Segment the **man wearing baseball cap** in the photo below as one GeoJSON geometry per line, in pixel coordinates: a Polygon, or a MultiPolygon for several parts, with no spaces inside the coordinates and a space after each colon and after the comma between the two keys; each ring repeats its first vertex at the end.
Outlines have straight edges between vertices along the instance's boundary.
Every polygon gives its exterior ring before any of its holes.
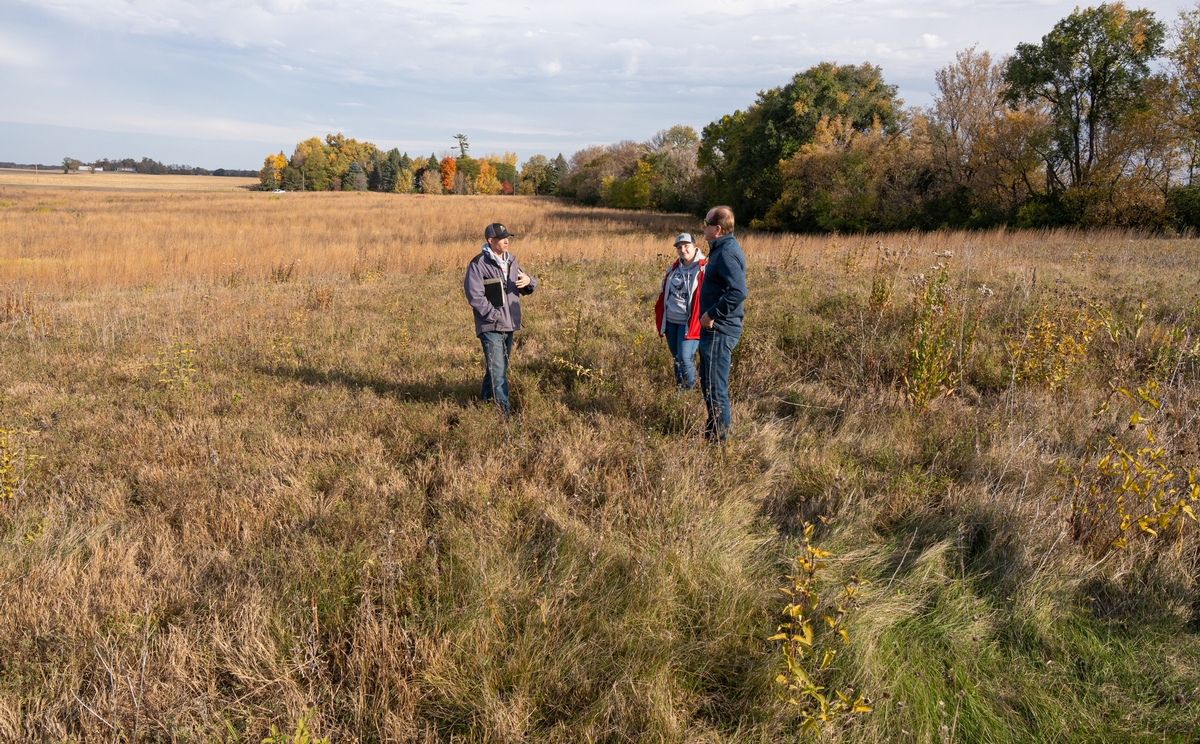
{"type": "Polygon", "coordinates": [[[481,400],[494,401],[506,415],[511,413],[507,376],[508,362],[512,347],[513,333],[521,328],[520,296],[531,294],[537,286],[536,280],[521,271],[514,256],[508,252],[509,239],[515,237],[503,224],[497,222],[487,226],[484,232],[485,242],[480,253],[468,264],[464,282],[464,292],[473,311],[476,335],[480,339],[484,353],[485,371],[481,389],[481,400]]]}

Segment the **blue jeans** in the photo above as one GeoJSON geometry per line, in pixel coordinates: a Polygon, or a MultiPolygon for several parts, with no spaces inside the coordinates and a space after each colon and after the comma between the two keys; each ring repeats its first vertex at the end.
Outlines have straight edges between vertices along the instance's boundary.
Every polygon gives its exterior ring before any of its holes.
{"type": "Polygon", "coordinates": [[[733,351],[740,337],[740,329],[737,335],[718,332],[710,329],[702,329],[699,342],[700,366],[699,373],[701,389],[707,410],[705,437],[710,440],[724,440],[731,425],[731,417],[728,385],[733,351]]]}
{"type": "Polygon", "coordinates": [[[513,339],[513,332],[494,332],[480,332],[479,337],[483,348],[485,367],[485,375],[482,382],[480,398],[484,401],[493,400],[506,414],[511,412],[507,374],[508,361],[511,351],[513,339]]]}
{"type": "Polygon", "coordinates": [[[699,339],[686,340],[687,326],[673,323],[667,321],[665,334],[669,350],[674,360],[674,373],[677,386],[682,390],[692,390],[696,384],[696,372],[694,362],[694,358],[699,345],[699,339]]]}

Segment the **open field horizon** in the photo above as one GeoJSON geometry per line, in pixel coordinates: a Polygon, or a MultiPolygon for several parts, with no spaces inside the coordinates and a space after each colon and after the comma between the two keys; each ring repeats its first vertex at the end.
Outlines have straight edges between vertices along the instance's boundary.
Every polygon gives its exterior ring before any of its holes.
{"type": "Polygon", "coordinates": [[[19,187],[41,189],[93,189],[105,191],[210,191],[217,192],[246,191],[258,187],[258,179],[253,177],[165,175],[115,172],[82,172],[64,173],[61,169],[36,171],[24,169],[0,168],[0,187],[19,187]]]}
{"type": "Polygon", "coordinates": [[[552,199],[361,194],[157,193],[0,186],[0,741],[290,742],[300,723],[332,742],[795,742],[814,697],[792,706],[776,677],[788,671],[777,633],[810,522],[816,546],[832,552],[815,578],[814,649],[836,651],[827,669],[804,666],[827,694],[863,695],[873,710],[825,724],[820,739],[843,742],[1193,741],[1200,712],[1200,555],[1189,501],[1189,476],[1200,469],[1200,241],[1120,232],[1049,231],[826,236],[745,233],[750,295],[731,380],[735,427],[728,445],[705,446],[700,396],[672,390],[669,357],[653,326],[653,306],[677,231],[697,232],[696,217],[583,208],[552,199]],[[540,287],[522,303],[526,325],[513,350],[513,419],[477,402],[482,357],[462,291],[462,269],[493,219],[519,234],[510,247],[540,287]],[[845,617],[845,643],[821,619],[856,576],[864,580],[845,617]],[[1127,487],[1145,472],[1157,483],[1143,499],[1127,487]]]}
{"type": "MultiPolygon", "coordinates": [[[[503,219],[520,237],[512,249],[526,262],[555,259],[661,261],[674,256],[669,240],[679,232],[699,233],[699,219],[694,216],[586,207],[549,197],[433,196],[358,192],[308,193],[219,192],[139,193],[69,188],[35,189],[6,185],[0,177],[0,285],[42,291],[133,287],[153,283],[167,286],[265,280],[283,270],[295,278],[348,277],[365,271],[417,273],[462,267],[482,242],[480,225],[503,219]]],[[[1032,271],[1035,266],[1069,271],[1090,260],[1113,268],[1137,259],[1170,269],[1200,244],[1185,237],[1150,236],[1123,229],[1085,231],[1072,229],[1001,230],[812,235],[739,232],[749,257],[809,267],[872,263],[877,247],[931,256],[950,250],[988,277],[1032,271]]],[[[214,181],[213,177],[115,174],[113,178],[171,181],[214,181]]]]}

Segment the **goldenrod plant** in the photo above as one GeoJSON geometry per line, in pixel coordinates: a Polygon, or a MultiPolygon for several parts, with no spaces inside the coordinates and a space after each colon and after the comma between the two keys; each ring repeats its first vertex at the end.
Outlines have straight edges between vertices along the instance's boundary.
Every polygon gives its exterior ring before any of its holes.
{"type": "Polygon", "coordinates": [[[175,337],[165,349],[159,351],[153,366],[157,374],[157,383],[170,391],[186,394],[197,370],[195,362],[196,351],[180,340],[175,337]]]}
{"type": "Polygon", "coordinates": [[[1075,372],[1086,360],[1093,335],[1102,322],[1095,317],[1090,306],[1082,301],[1054,301],[1041,305],[1027,322],[1021,338],[1009,343],[1015,380],[1043,385],[1053,391],[1064,388],[1075,372]]]}
{"type": "Polygon", "coordinates": [[[982,312],[982,300],[976,303],[973,318],[968,305],[967,293],[956,291],[952,285],[948,260],[950,254],[941,254],[943,261],[932,267],[929,275],[919,274],[910,279],[914,287],[913,314],[906,368],[903,379],[906,395],[912,407],[919,412],[924,411],[938,397],[952,394],[962,382],[965,366],[970,360],[982,312]]]}
{"type": "Polygon", "coordinates": [[[310,710],[301,715],[297,720],[295,730],[290,733],[281,730],[275,725],[271,725],[271,734],[262,739],[262,744],[329,744],[330,740],[328,737],[314,737],[310,731],[309,724],[313,716],[313,711],[310,710]]]}
{"type": "Polygon", "coordinates": [[[8,429],[0,428],[0,502],[13,500],[25,487],[33,464],[41,458],[31,452],[23,440],[36,432],[26,430],[8,429]]]}
{"type": "Polygon", "coordinates": [[[849,646],[850,639],[843,622],[847,613],[856,608],[863,580],[855,572],[843,583],[841,592],[832,611],[822,611],[817,585],[817,577],[833,554],[812,545],[812,538],[816,524],[804,523],[800,553],[795,560],[795,572],[788,575],[789,585],[779,589],[790,600],[783,612],[786,619],[769,640],[780,641],[786,671],[776,676],[776,682],[786,688],[786,701],[800,709],[802,731],[808,734],[819,735],[824,727],[846,716],[872,712],[865,695],[827,689],[822,683],[838,654],[837,641],[849,646]],[[835,641],[822,643],[817,638],[817,626],[823,623],[834,636],[835,641]]]}
{"type": "MultiPolygon", "coordinates": [[[[1094,554],[1106,554],[1110,549],[1124,550],[1140,537],[1163,538],[1172,531],[1181,536],[1184,518],[1197,522],[1196,509],[1200,509],[1200,483],[1196,470],[1184,467],[1178,454],[1169,452],[1154,431],[1162,410],[1157,382],[1152,379],[1131,391],[1122,387],[1114,387],[1114,394],[1134,404],[1134,410],[1128,416],[1128,431],[1137,433],[1134,443],[1123,441],[1115,436],[1108,436],[1073,469],[1059,461],[1059,487],[1069,495],[1071,536],[1074,541],[1088,546],[1094,554]],[[1138,447],[1136,439],[1141,439],[1145,442],[1138,447]]],[[[1098,415],[1109,410],[1107,400],[1098,415]]]]}

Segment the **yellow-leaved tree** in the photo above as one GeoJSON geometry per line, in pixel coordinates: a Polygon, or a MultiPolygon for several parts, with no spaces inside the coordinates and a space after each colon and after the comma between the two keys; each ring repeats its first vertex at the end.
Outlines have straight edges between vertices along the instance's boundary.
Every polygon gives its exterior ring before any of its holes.
{"type": "Polygon", "coordinates": [[[288,160],[281,151],[278,155],[274,154],[269,155],[265,158],[264,165],[260,172],[260,187],[264,190],[273,190],[280,187],[280,180],[282,169],[288,165],[288,160]]]}
{"type": "Polygon", "coordinates": [[[345,180],[352,162],[358,162],[369,175],[371,156],[377,149],[375,145],[369,142],[361,142],[338,133],[326,135],[324,149],[329,167],[329,176],[345,180]]]}
{"type": "Polygon", "coordinates": [[[475,181],[475,189],[479,194],[494,195],[499,194],[501,190],[501,185],[496,174],[497,172],[495,166],[490,162],[486,160],[479,160],[480,171],[475,181]]]}

